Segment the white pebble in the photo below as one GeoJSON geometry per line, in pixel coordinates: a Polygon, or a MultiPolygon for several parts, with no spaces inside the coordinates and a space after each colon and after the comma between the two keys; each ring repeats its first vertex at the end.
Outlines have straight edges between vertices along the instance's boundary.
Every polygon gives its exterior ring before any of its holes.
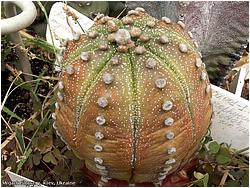
{"type": "Polygon", "coordinates": [[[59,105],[56,101],[55,106],[56,107],[54,108],[59,109],[59,105]]]}
{"type": "Polygon", "coordinates": [[[89,52],[82,52],[80,56],[80,58],[84,61],[88,61],[90,59],[90,55],[89,52]]]}
{"type": "Polygon", "coordinates": [[[172,140],[174,137],[174,133],[173,132],[169,132],[166,134],[166,138],[169,140],[172,140]]]}
{"type": "Polygon", "coordinates": [[[95,157],[94,159],[95,163],[99,164],[103,164],[103,159],[99,157],[95,157]]]}
{"type": "Polygon", "coordinates": [[[128,43],[129,41],[130,43],[131,37],[129,31],[125,29],[119,29],[115,34],[115,41],[119,44],[124,45],[128,43]]]}
{"type": "Polygon", "coordinates": [[[148,58],[146,61],[146,67],[150,69],[156,68],[154,67],[157,65],[157,61],[156,60],[152,58],[148,58]]]}
{"type": "Polygon", "coordinates": [[[101,170],[105,170],[106,168],[107,167],[97,164],[96,163],[96,168],[101,170]]]}
{"type": "Polygon", "coordinates": [[[102,140],[104,137],[104,135],[100,132],[96,132],[95,134],[95,138],[98,140],[102,140]]]}
{"type": "Polygon", "coordinates": [[[174,122],[173,118],[169,117],[170,118],[166,118],[164,121],[164,124],[167,126],[171,126],[174,122]]]}
{"type": "Polygon", "coordinates": [[[188,31],[188,34],[191,39],[193,39],[193,35],[191,31],[188,31]]]}
{"type": "Polygon", "coordinates": [[[60,91],[59,93],[58,91],[57,96],[60,101],[63,101],[64,97],[62,93],[60,91]]]}
{"type": "Polygon", "coordinates": [[[103,80],[105,84],[111,84],[113,82],[114,78],[114,76],[113,75],[109,73],[105,73],[103,76],[103,80]]]}
{"type": "Polygon", "coordinates": [[[97,102],[100,107],[105,108],[108,104],[108,102],[106,98],[105,97],[101,97],[99,98],[98,98],[97,102]]]}
{"type": "Polygon", "coordinates": [[[99,125],[104,125],[106,121],[107,120],[103,117],[105,116],[97,116],[96,119],[96,123],[99,125]]]}
{"type": "Polygon", "coordinates": [[[171,108],[172,110],[173,104],[171,101],[165,101],[162,106],[162,109],[166,111],[170,110],[171,108]]]}
{"type": "Polygon", "coordinates": [[[208,93],[209,93],[211,89],[211,85],[209,85],[211,84],[207,85],[205,90],[207,94],[208,93]]]}
{"type": "Polygon", "coordinates": [[[135,11],[144,12],[145,12],[145,9],[141,7],[137,7],[136,9],[135,7],[135,11]]]}
{"type": "Polygon", "coordinates": [[[169,159],[166,161],[165,162],[166,165],[174,164],[176,161],[174,158],[170,158],[172,159],[169,159]]]}
{"type": "Polygon", "coordinates": [[[166,35],[162,35],[159,40],[161,40],[159,41],[163,44],[165,44],[169,43],[169,39],[166,35]]]}
{"type": "Polygon", "coordinates": [[[141,46],[137,46],[135,49],[135,53],[139,55],[141,55],[146,52],[146,51],[145,47],[141,46]]]}
{"type": "Polygon", "coordinates": [[[178,24],[184,29],[185,29],[185,25],[182,21],[178,21],[177,24],[178,24]]]}
{"type": "Polygon", "coordinates": [[[167,17],[162,17],[161,21],[162,19],[165,23],[170,24],[171,22],[171,20],[167,17]]]}
{"type": "Polygon", "coordinates": [[[56,113],[52,113],[52,117],[55,121],[56,119],[56,113]]]}
{"type": "Polygon", "coordinates": [[[207,74],[204,72],[202,72],[200,76],[200,78],[202,81],[206,80],[207,74]]]}
{"type": "Polygon", "coordinates": [[[184,53],[187,53],[188,49],[187,45],[182,43],[180,44],[179,45],[179,50],[184,53]]]}
{"type": "Polygon", "coordinates": [[[202,62],[201,58],[196,58],[196,60],[195,64],[197,68],[201,67],[202,63],[202,62]]]}
{"type": "Polygon", "coordinates": [[[164,88],[165,87],[167,82],[166,83],[166,79],[162,78],[158,79],[155,81],[155,83],[156,87],[160,89],[164,88]]]}
{"type": "Polygon", "coordinates": [[[97,144],[94,146],[95,151],[100,152],[104,149],[103,148],[101,145],[97,144]]]}
{"type": "Polygon", "coordinates": [[[74,73],[75,71],[73,66],[72,65],[68,65],[68,67],[67,65],[65,69],[66,71],[69,75],[75,74],[74,73]]]}
{"type": "Polygon", "coordinates": [[[61,91],[64,87],[63,81],[59,81],[58,84],[59,91],[60,89],[61,91]]]}
{"type": "Polygon", "coordinates": [[[168,149],[167,152],[169,155],[176,153],[176,148],[174,147],[172,147],[168,149]]]}

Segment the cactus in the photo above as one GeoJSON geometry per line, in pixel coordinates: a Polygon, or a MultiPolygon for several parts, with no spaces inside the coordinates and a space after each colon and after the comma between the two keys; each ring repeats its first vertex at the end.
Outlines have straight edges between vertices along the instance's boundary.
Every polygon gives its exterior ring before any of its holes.
{"type": "Polygon", "coordinates": [[[131,183],[152,182],[158,185],[170,174],[181,168],[190,159],[201,144],[203,138],[209,126],[212,112],[210,83],[205,69],[205,65],[201,60],[201,56],[192,40],[192,34],[184,30],[185,24],[180,21],[174,23],[167,17],[158,20],[150,16],[141,8],[137,8],[128,12],[128,15],[120,20],[102,15],[98,15],[95,20],[95,24],[88,33],[77,37],[72,41],[68,41],[63,54],[62,62],[63,69],[58,86],[56,109],[52,116],[55,120],[54,127],[57,133],[85,164],[89,170],[101,176],[107,182],[109,178],[127,181],[131,183]]]}

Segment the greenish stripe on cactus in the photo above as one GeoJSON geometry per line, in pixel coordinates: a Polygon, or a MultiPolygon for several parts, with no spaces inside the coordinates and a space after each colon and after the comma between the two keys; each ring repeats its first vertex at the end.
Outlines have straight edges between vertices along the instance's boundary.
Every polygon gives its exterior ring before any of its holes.
{"type": "MultiPolygon", "coordinates": [[[[138,138],[137,140],[137,135],[138,129],[140,122],[140,106],[138,100],[138,75],[135,74],[138,72],[138,69],[135,63],[135,57],[131,51],[130,49],[128,54],[126,54],[129,60],[130,66],[131,75],[132,83],[132,104],[130,104],[131,108],[131,117],[130,115],[131,120],[132,130],[132,151],[133,155],[131,163],[132,167],[136,166],[135,165],[135,160],[137,144],[138,138]]],[[[132,168],[131,177],[133,177],[133,175],[134,169],[132,168]]]]}
{"type": "Polygon", "coordinates": [[[92,88],[95,86],[98,80],[106,69],[108,65],[110,60],[115,54],[116,53],[114,48],[112,48],[105,56],[96,63],[98,65],[93,71],[89,73],[89,76],[84,79],[86,81],[83,81],[78,95],[77,97],[76,114],[76,120],[75,129],[74,133],[73,138],[76,138],[76,131],[79,127],[81,115],[83,114],[83,109],[84,107],[87,103],[88,99],[91,95],[92,88]]]}
{"type": "Polygon", "coordinates": [[[66,60],[62,62],[62,64],[64,67],[70,64],[75,61],[79,57],[82,52],[93,52],[98,49],[99,44],[100,46],[100,41],[96,41],[95,43],[91,43],[79,46],[74,52],[70,52],[72,53],[66,58],[68,59],[64,59],[66,60]]]}
{"type": "Polygon", "coordinates": [[[160,58],[159,62],[164,62],[165,67],[169,69],[167,70],[171,70],[171,71],[174,76],[173,78],[176,78],[177,82],[178,83],[180,84],[184,93],[185,98],[185,102],[192,121],[192,133],[193,143],[195,140],[196,135],[195,132],[195,127],[196,127],[195,123],[193,106],[191,101],[189,90],[189,86],[187,82],[186,81],[185,77],[176,65],[178,65],[178,63],[172,61],[174,60],[164,54],[164,52],[160,51],[160,49],[150,45],[145,45],[146,49],[148,49],[150,52],[151,53],[158,57],[159,60],[160,58]]]}

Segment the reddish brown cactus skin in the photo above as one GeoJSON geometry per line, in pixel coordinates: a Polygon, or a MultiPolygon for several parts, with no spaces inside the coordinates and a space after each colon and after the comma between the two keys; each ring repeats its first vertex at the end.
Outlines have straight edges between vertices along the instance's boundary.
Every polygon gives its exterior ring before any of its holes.
{"type": "Polygon", "coordinates": [[[141,8],[131,12],[122,20],[106,17],[99,18],[91,29],[90,34],[82,35],[79,40],[69,42],[65,51],[62,63],[65,68],[62,73],[61,80],[63,84],[58,92],[59,99],[57,103],[55,125],[57,132],[73,151],[82,159],[89,170],[106,178],[122,180],[132,183],[152,182],[157,183],[162,182],[166,176],[181,168],[190,158],[198,148],[209,126],[212,113],[210,85],[204,65],[200,59],[200,55],[189,35],[184,29],[185,25],[171,22],[168,18],[157,20],[147,15],[141,8]]]}

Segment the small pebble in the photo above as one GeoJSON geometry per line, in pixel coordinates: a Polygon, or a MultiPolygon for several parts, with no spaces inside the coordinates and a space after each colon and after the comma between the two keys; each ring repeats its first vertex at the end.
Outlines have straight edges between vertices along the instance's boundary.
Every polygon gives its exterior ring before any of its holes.
{"type": "Polygon", "coordinates": [[[147,21],[146,25],[151,28],[153,28],[155,25],[155,21],[151,20],[152,21],[147,21]]]}
{"type": "Polygon", "coordinates": [[[115,34],[115,41],[119,44],[124,45],[128,43],[129,41],[130,43],[131,38],[130,33],[125,29],[119,29],[115,34]]]}
{"type": "Polygon", "coordinates": [[[202,62],[201,58],[196,58],[195,64],[197,68],[200,68],[202,64],[202,62]]]}
{"type": "Polygon", "coordinates": [[[98,98],[97,102],[100,107],[105,108],[107,105],[108,107],[108,102],[106,98],[105,97],[102,97],[98,98]]]}
{"type": "Polygon", "coordinates": [[[128,25],[133,23],[133,19],[129,17],[126,17],[122,18],[122,21],[124,25],[128,25]]]}
{"type": "Polygon", "coordinates": [[[187,45],[182,43],[180,44],[179,45],[179,50],[184,53],[187,53],[188,49],[187,45]]]}
{"type": "Polygon", "coordinates": [[[207,75],[206,74],[205,72],[202,72],[200,76],[200,78],[202,81],[206,80],[207,75]]]}
{"type": "Polygon", "coordinates": [[[171,22],[171,20],[170,19],[166,17],[162,17],[162,19],[160,19],[166,23],[166,24],[170,24],[171,22]]]}
{"type": "Polygon", "coordinates": [[[172,110],[173,104],[171,101],[165,101],[162,106],[162,109],[166,111],[170,110],[171,108],[172,110]]]}
{"type": "Polygon", "coordinates": [[[167,126],[171,126],[174,122],[173,118],[169,118],[171,117],[167,118],[164,120],[164,124],[167,126]]]}
{"type": "Polygon", "coordinates": [[[111,84],[113,82],[114,78],[114,76],[113,75],[109,73],[105,73],[103,76],[103,80],[105,84],[111,84]]]}
{"type": "Polygon", "coordinates": [[[141,12],[145,12],[145,9],[141,7],[137,7],[136,9],[135,7],[135,11],[141,12]]]}
{"type": "Polygon", "coordinates": [[[103,148],[101,145],[98,144],[94,146],[95,151],[100,152],[104,149],[103,148]]]}
{"type": "Polygon", "coordinates": [[[157,63],[157,61],[156,60],[152,58],[148,58],[146,61],[146,67],[150,69],[152,69],[156,67],[157,63]]]}
{"type": "Polygon", "coordinates": [[[132,10],[128,11],[127,15],[139,15],[139,12],[135,10],[132,10]]]}
{"type": "Polygon", "coordinates": [[[63,90],[64,88],[64,86],[63,81],[60,81],[59,80],[58,85],[59,90],[63,90]]]}
{"type": "Polygon", "coordinates": [[[135,53],[139,55],[141,55],[146,52],[146,51],[145,47],[141,46],[137,46],[135,49],[135,53]]]}
{"type": "Polygon", "coordinates": [[[96,123],[99,125],[104,125],[106,122],[106,118],[105,120],[104,116],[97,116],[96,119],[96,123]]]}
{"type": "Polygon", "coordinates": [[[93,39],[95,39],[99,34],[95,31],[90,31],[88,34],[89,37],[93,39]]]}
{"type": "Polygon", "coordinates": [[[162,78],[158,79],[155,81],[155,83],[156,87],[160,89],[164,88],[165,87],[167,82],[166,83],[166,79],[162,78]]]}
{"type": "Polygon", "coordinates": [[[160,43],[164,44],[169,43],[169,38],[165,35],[160,36],[160,40],[159,38],[160,42],[160,43]]]}
{"type": "Polygon", "coordinates": [[[136,27],[132,27],[130,33],[132,37],[139,37],[140,36],[142,32],[140,28],[136,27]]]}
{"type": "Polygon", "coordinates": [[[88,61],[90,59],[90,55],[89,52],[82,52],[80,56],[80,58],[84,61],[88,61]]]}
{"type": "Polygon", "coordinates": [[[182,21],[178,21],[177,24],[178,24],[184,29],[185,29],[185,25],[182,21]]]}
{"type": "Polygon", "coordinates": [[[70,75],[74,74],[75,71],[73,66],[71,65],[69,65],[65,67],[66,72],[70,75]]]}

